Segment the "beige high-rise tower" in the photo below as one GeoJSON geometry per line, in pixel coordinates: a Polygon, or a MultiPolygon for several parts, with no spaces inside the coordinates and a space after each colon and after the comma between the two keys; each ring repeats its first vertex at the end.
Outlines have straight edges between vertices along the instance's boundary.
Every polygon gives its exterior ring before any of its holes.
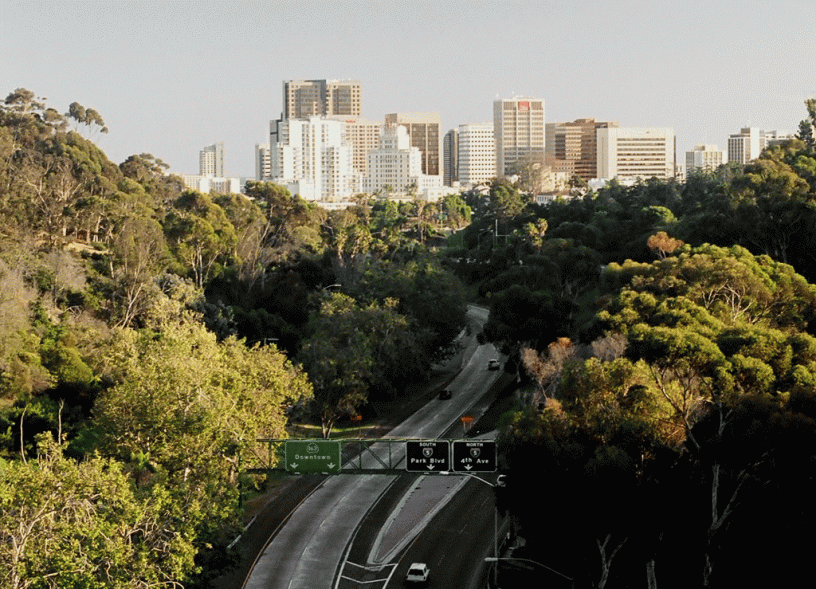
{"type": "Polygon", "coordinates": [[[618,122],[598,122],[593,118],[583,118],[571,122],[546,124],[546,152],[548,156],[547,163],[557,171],[563,171],[576,175],[586,181],[596,178],[598,161],[597,156],[597,128],[618,128],[618,122]]]}
{"type": "Polygon", "coordinates": [[[307,118],[311,116],[344,115],[360,117],[361,113],[361,83],[356,80],[288,80],[283,82],[283,107],[282,120],[307,118]]]}
{"type": "Polygon", "coordinates": [[[494,101],[494,134],[496,146],[496,171],[499,176],[506,176],[512,164],[526,157],[539,156],[543,158],[545,149],[545,121],[544,100],[540,99],[521,97],[515,97],[511,99],[499,99],[494,101]]]}

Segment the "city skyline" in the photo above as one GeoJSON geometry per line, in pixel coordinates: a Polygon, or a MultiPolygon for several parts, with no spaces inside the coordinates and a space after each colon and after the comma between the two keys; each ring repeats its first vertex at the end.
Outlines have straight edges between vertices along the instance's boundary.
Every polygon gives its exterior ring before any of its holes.
{"type": "Polygon", "coordinates": [[[224,143],[227,175],[254,177],[255,145],[268,139],[269,122],[281,114],[281,85],[284,80],[360,80],[363,118],[382,121],[388,112],[439,113],[441,135],[464,124],[491,122],[494,99],[531,96],[545,100],[546,122],[568,122],[580,118],[618,121],[621,127],[673,127],[677,140],[676,163],[683,164],[685,152],[703,143],[725,147],[729,136],[748,126],[794,132],[806,113],[803,100],[816,94],[816,85],[807,74],[816,43],[802,25],[816,16],[816,3],[800,0],[699,2],[479,2],[346,2],[341,13],[325,2],[72,2],[4,1],[0,7],[0,70],[3,97],[17,87],[29,88],[62,113],[73,100],[100,112],[111,132],[93,139],[116,164],[135,153],[149,152],[168,163],[175,174],[195,173],[201,146],[224,143]]]}

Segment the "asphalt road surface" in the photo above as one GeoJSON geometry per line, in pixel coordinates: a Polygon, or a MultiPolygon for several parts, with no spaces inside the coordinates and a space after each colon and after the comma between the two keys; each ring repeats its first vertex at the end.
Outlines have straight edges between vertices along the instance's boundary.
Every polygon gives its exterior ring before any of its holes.
{"type": "MultiPolygon", "coordinates": [[[[248,589],[332,589],[353,577],[347,557],[353,539],[358,538],[367,514],[401,477],[397,475],[337,475],[328,478],[300,502],[290,513],[283,525],[266,531],[272,537],[254,564],[243,586],[248,589]]],[[[492,345],[477,346],[470,337],[462,362],[462,370],[450,384],[454,397],[446,401],[432,401],[388,434],[391,437],[437,438],[458,425],[461,417],[499,377],[499,371],[486,371],[487,361],[498,356],[492,345]]],[[[492,509],[485,509],[486,502],[492,507],[492,489],[480,483],[468,482],[463,488],[476,485],[491,493],[489,500],[482,496],[469,511],[458,508],[455,517],[481,521],[478,529],[461,531],[459,535],[483,538],[485,520],[492,531],[492,509]],[[489,517],[476,517],[487,510],[489,517]]],[[[427,520],[406,550],[430,546],[439,542],[437,550],[441,552],[452,549],[437,536],[425,536],[426,529],[439,527],[435,521],[431,526],[427,520]]],[[[461,504],[454,493],[440,490],[439,509],[461,504]]],[[[399,579],[401,561],[384,563],[377,575],[388,569],[389,579],[399,579]]],[[[469,314],[472,321],[480,325],[486,318],[486,310],[472,307],[469,314]]],[[[457,553],[449,557],[453,561],[463,560],[457,553]]],[[[449,484],[463,485],[452,476],[449,484]]],[[[372,587],[378,584],[360,584],[355,581],[359,586],[372,587]]],[[[368,564],[356,563],[365,568],[368,564]]],[[[460,585],[439,585],[452,587],[460,585]]]]}

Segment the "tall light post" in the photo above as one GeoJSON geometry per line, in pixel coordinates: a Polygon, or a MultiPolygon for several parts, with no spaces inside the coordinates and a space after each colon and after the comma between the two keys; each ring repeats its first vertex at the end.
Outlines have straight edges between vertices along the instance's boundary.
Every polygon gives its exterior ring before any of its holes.
{"type": "MultiPolygon", "coordinates": [[[[539,562],[524,558],[508,557],[487,557],[483,560],[487,563],[493,563],[497,565],[498,561],[516,561],[532,563],[545,569],[571,582],[571,587],[574,587],[574,579],[567,576],[539,562]]],[[[497,566],[493,569],[496,570],[497,566]]]]}

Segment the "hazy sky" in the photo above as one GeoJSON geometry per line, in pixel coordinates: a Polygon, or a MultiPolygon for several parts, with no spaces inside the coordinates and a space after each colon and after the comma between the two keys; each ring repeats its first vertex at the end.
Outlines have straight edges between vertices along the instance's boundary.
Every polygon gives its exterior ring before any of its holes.
{"type": "Polygon", "coordinates": [[[700,143],[714,143],[725,150],[728,136],[745,126],[794,131],[805,114],[804,99],[816,95],[815,0],[490,1],[470,0],[424,1],[413,0],[261,1],[0,1],[0,99],[19,86],[29,88],[63,113],[73,100],[99,111],[111,131],[96,142],[117,164],[133,153],[149,152],[166,161],[176,173],[198,173],[198,150],[215,142],[224,142],[228,175],[254,176],[254,145],[268,140],[269,121],[280,115],[283,79],[360,79],[364,117],[382,121],[386,112],[436,112],[442,116],[443,132],[467,122],[492,122],[492,100],[519,95],[545,99],[546,122],[592,117],[634,127],[674,127],[680,163],[686,150],[700,143]]]}

